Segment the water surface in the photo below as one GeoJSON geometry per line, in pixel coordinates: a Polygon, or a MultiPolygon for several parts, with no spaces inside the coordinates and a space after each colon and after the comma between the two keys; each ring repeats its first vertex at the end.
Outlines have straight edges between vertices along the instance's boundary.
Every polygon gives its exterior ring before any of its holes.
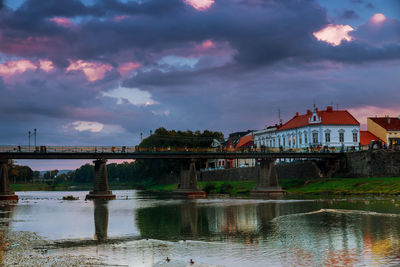
{"type": "Polygon", "coordinates": [[[358,197],[327,199],[308,199],[259,200],[239,199],[175,200],[146,195],[134,190],[116,191],[117,199],[109,202],[99,201],[83,201],[87,192],[19,192],[20,200],[17,205],[2,207],[2,216],[12,218],[13,222],[8,226],[13,230],[33,231],[49,239],[57,242],[58,247],[48,251],[52,254],[67,253],[80,255],[84,254],[100,257],[107,263],[134,266],[187,266],[192,258],[196,266],[372,266],[380,265],[400,266],[400,198],[366,198],[358,197]],[[80,199],[76,201],[63,201],[61,197],[72,194],[80,199]],[[165,261],[166,257],[171,258],[170,262],[165,261]]]}

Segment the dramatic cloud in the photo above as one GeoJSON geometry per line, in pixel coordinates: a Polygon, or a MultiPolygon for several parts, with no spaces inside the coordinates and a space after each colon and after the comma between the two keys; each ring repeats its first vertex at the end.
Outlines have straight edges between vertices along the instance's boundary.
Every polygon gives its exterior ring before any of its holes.
{"type": "Polygon", "coordinates": [[[384,14],[380,13],[378,13],[374,14],[371,18],[370,21],[375,24],[380,24],[386,20],[386,18],[384,14]]]}
{"type": "Polygon", "coordinates": [[[200,11],[204,11],[208,9],[214,4],[214,0],[184,0],[186,4],[190,5],[196,9],[200,11]]]}
{"type": "Polygon", "coordinates": [[[155,102],[152,98],[150,93],[146,91],[144,91],[134,88],[119,87],[117,88],[103,93],[103,96],[115,98],[118,99],[117,104],[131,103],[130,104],[141,106],[139,105],[146,105],[146,106],[154,104],[155,102]]]}
{"type": "Polygon", "coordinates": [[[49,72],[53,70],[55,68],[52,61],[48,60],[40,60],[39,63],[40,69],[45,70],[43,71],[49,72]]]}
{"type": "Polygon", "coordinates": [[[118,67],[118,70],[122,76],[128,75],[129,74],[134,70],[142,66],[141,65],[141,64],[133,62],[127,62],[129,63],[125,63],[118,67]]]}
{"type": "Polygon", "coordinates": [[[104,126],[103,124],[97,122],[81,121],[76,121],[72,123],[72,124],[75,130],[76,130],[80,132],[85,131],[93,132],[94,133],[102,131],[102,130],[104,126]]]}
{"type": "Polygon", "coordinates": [[[63,17],[57,17],[53,18],[49,19],[49,20],[54,22],[59,25],[63,27],[69,28],[70,27],[73,25],[70,19],[63,17]]]}
{"type": "Polygon", "coordinates": [[[93,82],[97,80],[103,79],[105,74],[107,71],[111,71],[113,69],[112,65],[93,62],[86,62],[82,60],[78,60],[76,61],[71,61],[70,64],[66,70],[67,72],[72,71],[77,71],[82,70],[85,75],[88,81],[93,82]]]}
{"type": "Polygon", "coordinates": [[[329,24],[324,28],[312,34],[320,41],[324,41],[334,46],[337,46],[341,44],[344,40],[350,42],[352,39],[351,35],[350,37],[348,33],[354,30],[350,25],[335,25],[329,24]]]}
{"type": "Polygon", "coordinates": [[[17,74],[25,72],[29,70],[36,70],[37,66],[30,61],[28,60],[17,60],[15,61],[8,61],[4,63],[0,64],[0,76],[7,77],[17,74]]]}

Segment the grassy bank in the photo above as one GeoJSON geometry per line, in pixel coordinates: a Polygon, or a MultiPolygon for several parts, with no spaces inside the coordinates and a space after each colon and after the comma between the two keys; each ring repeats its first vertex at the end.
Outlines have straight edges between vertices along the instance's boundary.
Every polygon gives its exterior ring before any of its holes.
{"type": "MultiPolygon", "coordinates": [[[[328,194],[332,195],[355,194],[400,194],[400,177],[392,177],[380,178],[339,178],[310,180],[280,180],[280,186],[289,193],[298,194],[328,194]]],[[[217,181],[213,182],[199,182],[200,189],[206,191],[212,191],[209,193],[228,193],[232,196],[247,196],[254,187],[255,185],[255,181],[242,181],[228,182],[217,181]]],[[[166,185],[156,185],[148,187],[148,191],[157,192],[172,192],[177,186],[177,184],[170,184],[166,185]]]]}
{"type": "MultiPolygon", "coordinates": [[[[298,194],[329,194],[333,195],[348,194],[400,194],[400,177],[393,177],[383,178],[340,178],[309,180],[280,180],[280,186],[289,193],[298,194]]],[[[233,181],[229,182],[217,181],[212,182],[199,182],[200,189],[205,191],[209,194],[229,194],[232,196],[247,196],[255,185],[255,181],[233,181]]],[[[11,190],[16,191],[42,191],[75,190],[90,190],[94,187],[92,183],[85,184],[54,185],[42,184],[10,184],[11,190]]],[[[144,183],[140,184],[130,183],[120,183],[110,183],[111,190],[126,189],[143,189],[151,192],[166,193],[170,193],[177,188],[177,184],[155,184],[144,183]]]]}
{"type": "Polygon", "coordinates": [[[327,179],[313,180],[309,182],[299,186],[289,187],[287,189],[288,192],[299,194],[400,194],[400,177],[388,177],[384,178],[378,177],[380,178],[337,178],[327,179]]]}

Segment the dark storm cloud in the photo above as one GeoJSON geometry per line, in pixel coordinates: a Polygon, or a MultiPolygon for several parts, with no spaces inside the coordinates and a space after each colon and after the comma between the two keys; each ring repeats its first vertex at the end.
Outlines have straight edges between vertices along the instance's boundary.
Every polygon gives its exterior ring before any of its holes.
{"type": "Polygon", "coordinates": [[[344,10],[341,16],[341,18],[346,19],[355,19],[359,18],[359,17],[354,10],[344,10]]]}

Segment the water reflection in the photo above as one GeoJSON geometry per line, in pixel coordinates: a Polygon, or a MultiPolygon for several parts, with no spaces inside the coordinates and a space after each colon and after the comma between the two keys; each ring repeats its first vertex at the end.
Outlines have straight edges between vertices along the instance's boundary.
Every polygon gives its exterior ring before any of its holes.
{"type": "Polygon", "coordinates": [[[95,200],[93,201],[94,209],[94,218],[95,230],[94,239],[98,241],[103,241],[107,240],[108,224],[109,213],[108,206],[108,201],[104,200],[95,200]]]}

